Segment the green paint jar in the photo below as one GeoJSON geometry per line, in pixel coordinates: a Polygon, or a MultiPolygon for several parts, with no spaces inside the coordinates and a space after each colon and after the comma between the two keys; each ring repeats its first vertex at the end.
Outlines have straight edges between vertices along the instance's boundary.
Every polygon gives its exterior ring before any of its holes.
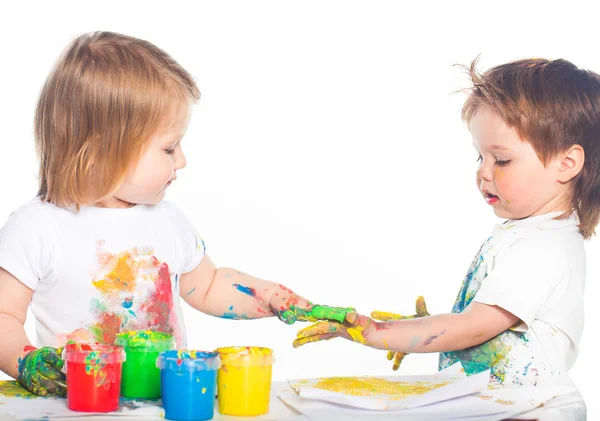
{"type": "Polygon", "coordinates": [[[157,358],[161,352],[171,350],[175,348],[175,343],[173,335],[161,332],[150,331],[137,331],[123,332],[118,334],[114,344],[124,347],[126,355],[126,360],[123,364],[122,372],[121,391],[121,396],[129,398],[157,399],[161,397],[161,390],[160,371],[156,365],[157,358]]]}

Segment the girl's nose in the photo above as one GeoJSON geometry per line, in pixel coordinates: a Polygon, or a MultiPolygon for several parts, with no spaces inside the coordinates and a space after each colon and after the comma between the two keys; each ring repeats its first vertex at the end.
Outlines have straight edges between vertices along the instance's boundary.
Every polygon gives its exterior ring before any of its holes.
{"type": "Polygon", "coordinates": [[[185,156],[181,148],[178,148],[178,150],[175,157],[175,169],[178,170],[183,168],[187,165],[187,161],[185,156]]]}

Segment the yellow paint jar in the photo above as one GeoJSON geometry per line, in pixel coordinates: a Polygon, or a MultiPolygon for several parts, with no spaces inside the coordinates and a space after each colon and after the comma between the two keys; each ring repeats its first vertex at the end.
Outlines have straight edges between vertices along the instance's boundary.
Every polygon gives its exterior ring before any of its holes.
{"type": "Polygon", "coordinates": [[[218,397],[219,412],[224,415],[245,416],[254,416],[267,414],[269,409],[272,367],[274,359],[272,350],[264,347],[225,347],[216,349],[221,359],[221,365],[217,375],[218,397]]]}

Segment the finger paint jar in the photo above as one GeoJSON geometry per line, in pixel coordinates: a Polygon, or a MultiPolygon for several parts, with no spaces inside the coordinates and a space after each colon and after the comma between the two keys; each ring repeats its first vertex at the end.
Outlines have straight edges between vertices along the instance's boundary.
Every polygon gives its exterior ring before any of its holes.
{"type": "Polygon", "coordinates": [[[217,349],[221,359],[221,365],[217,377],[219,410],[221,414],[241,416],[254,416],[266,414],[269,410],[271,379],[273,359],[273,352],[270,348],[256,347],[226,347],[217,349]]]}
{"type": "Polygon", "coordinates": [[[160,376],[160,371],[156,365],[156,360],[161,352],[174,349],[175,343],[172,335],[167,333],[151,331],[132,331],[119,333],[115,341],[116,345],[123,346],[127,356],[127,360],[123,365],[123,376],[121,388],[121,395],[130,398],[157,399],[161,397],[160,376]]]}
{"type": "Polygon", "coordinates": [[[121,383],[122,364],[126,357],[124,350],[120,347],[110,345],[73,343],[65,345],[64,356],[67,366],[67,405],[70,410],[85,412],[109,412],[118,409],[119,403],[119,394],[121,383]]]}
{"type": "Polygon", "coordinates": [[[216,378],[220,363],[219,354],[215,352],[207,352],[191,350],[172,350],[161,353],[156,363],[161,372],[162,404],[165,411],[165,418],[173,420],[191,421],[196,420],[208,420],[213,419],[216,390],[216,378]]]}

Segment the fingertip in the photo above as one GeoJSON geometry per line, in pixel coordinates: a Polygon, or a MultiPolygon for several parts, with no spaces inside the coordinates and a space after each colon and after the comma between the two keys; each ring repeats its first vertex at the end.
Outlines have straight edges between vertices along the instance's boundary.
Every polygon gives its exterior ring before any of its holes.
{"type": "Polygon", "coordinates": [[[355,311],[350,311],[346,316],[346,320],[348,323],[355,324],[358,319],[358,313],[355,311]]]}

